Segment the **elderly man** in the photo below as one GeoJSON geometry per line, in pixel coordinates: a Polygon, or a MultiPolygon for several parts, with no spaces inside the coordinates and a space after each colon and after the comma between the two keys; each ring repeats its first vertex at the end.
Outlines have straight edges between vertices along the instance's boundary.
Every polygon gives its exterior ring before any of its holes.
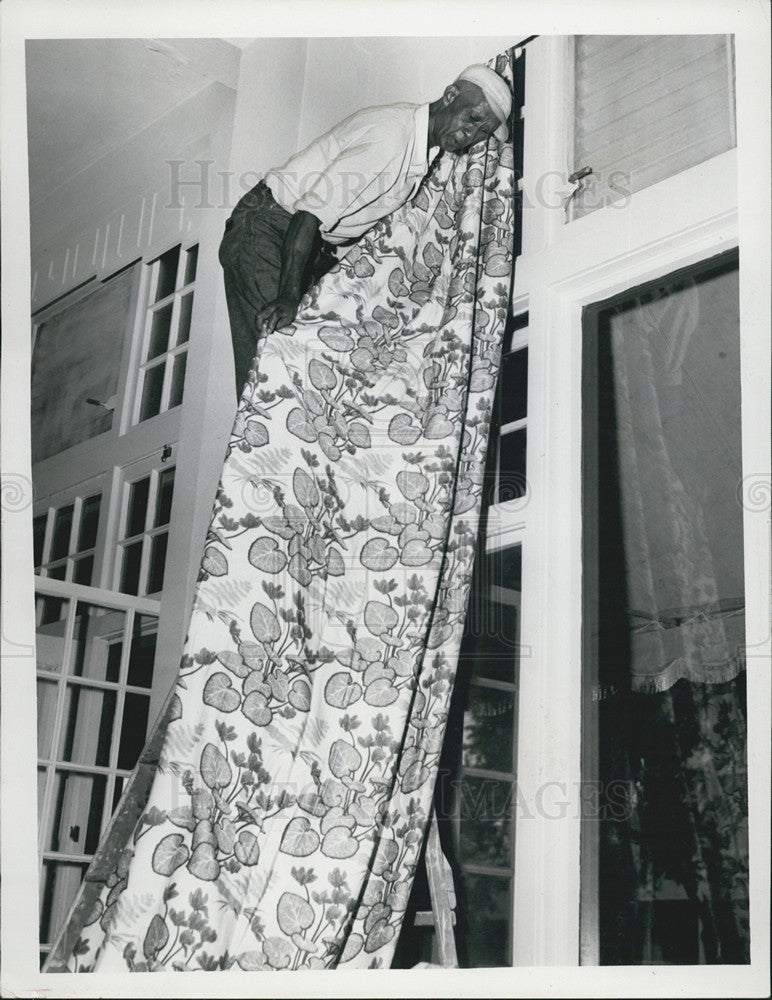
{"type": "Polygon", "coordinates": [[[220,249],[231,327],[238,392],[246,382],[259,334],[267,334],[293,323],[304,291],[336,263],[335,246],[346,248],[380,220],[412,198],[429,168],[431,150],[458,154],[492,135],[501,140],[506,139],[512,100],[508,84],[491,69],[477,63],[463,71],[436,102],[420,105],[405,103],[369,108],[354,114],[287,161],[283,167],[273,170],[240,200],[228,222],[220,249]]]}

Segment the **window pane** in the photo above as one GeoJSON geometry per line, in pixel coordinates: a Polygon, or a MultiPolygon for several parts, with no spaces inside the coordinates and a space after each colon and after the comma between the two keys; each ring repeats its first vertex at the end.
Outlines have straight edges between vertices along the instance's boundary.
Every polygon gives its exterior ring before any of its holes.
{"type": "Polygon", "coordinates": [[[135,615],[133,632],[128,670],[128,685],[150,688],[152,684],[157,635],[156,631],[157,621],[155,617],[143,615],[135,615]]]}
{"type": "Polygon", "coordinates": [[[147,594],[153,594],[162,590],[163,586],[165,563],[168,539],[168,533],[164,533],[153,537],[151,545],[151,551],[147,590],[147,594]]]}
{"type": "Polygon", "coordinates": [[[187,357],[186,351],[175,356],[172,361],[172,373],[168,408],[170,409],[182,403],[187,357]]]}
{"type": "Polygon", "coordinates": [[[137,542],[123,547],[120,591],[127,594],[138,595],[142,553],[142,542],[137,542]]]}
{"type": "Polygon", "coordinates": [[[87,868],[88,863],[74,863],[46,860],[44,864],[43,883],[42,890],[40,894],[41,916],[39,935],[41,944],[52,943],[66,917],[87,868]]]}
{"type": "Polygon", "coordinates": [[[165,366],[163,362],[145,371],[144,376],[139,420],[143,421],[156,415],[160,412],[165,366]]]}
{"type": "Polygon", "coordinates": [[[189,341],[190,324],[192,312],[193,300],[193,293],[191,292],[182,297],[180,301],[180,308],[178,328],[176,340],[177,345],[189,341]]]}
{"type": "Polygon", "coordinates": [[[526,428],[501,435],[499,442],[499,473],[498,477],[496,502],[501,503],[524,496],[526,492],[526,428]]]}
{"type": "Polygon", "coordinates": [[[43,561],[44,544],[47,521],[47,514],[43,514],[33,519],[33,540],[34,564],[37,568],[43,561]]]}
{"type": "Polygon", "coordinates": [[[733,54],[726,35],[694,35],[630,36],[596,35],[575,37],[574,171],[590,165],[592,174],[572,202],[574,217],[581,216],[734,147],[734,112],[733,54]]]}
{"type": "MultiPolygon", "coordinates": [[[[36,601],[36,613],[39,623],[36,639],[38,669],[59,669],[59,666],[40,665],[43,663],[47,664],[51,663],[50,657],[41,660],[41,644],[42,640],[41,636],[47,634],[42,631],[43,627],[61,622],[66,616],[69,602],[66,598],[39,596],[36,601]]],[[[61,664],[62,649],[59,641],[54,662],[61,664]]]]}
{"type": "Polygon", "coordinates": [[[119,681],[120,671],[120,664],[123,647],[123,643],[119,641],[114,641],[109,644],[108,650],[105,680],[115,684],[119,681]]]}
{"type": "Polygon", "coordinates": [[[149,476],[130,484],[126,528],[124,537],[128,538],[142,533],[145,529],[150,481],[149,476]]]}
{"type": "Polygon", "coordinates": [[[44,679],[37,679],[37,718],[38,754],[41,759],[50,759],[51,755],[53,733],[56,715],[56,708],[58,689],[58,682],[44,679]]]}
{"type": "Polygon", "coordinates": [[[152,314],[150,335],[145,361],[149,361],[168,351],[173,305],[170,301],[167,305],[155,310],[152,314]]]}
{"type": "Polygon", "coordinates": [[[38,767],[37,771],[38,813],[39,818],[42,814],[43,807],[46,788],[47,774],[47,768],[42,767],[38,767]]]}
{"type": "Polygon", "coordinates": [[[515,718],[515,692],[507,691],[472,685],[463,724],[463,746],[462,763],[467,766],[502,771],[513,771],[513,749],[515,718]]]}
{"type": "Polygon", "coordinates": [[[158,265],[158,279],[156,289],[155,301],[157,302],[171,294],[175,290],[179,260],[180,250],[179,244],[165,253],[159,258],[158,265]]]}
{"type": "Polygon", "coordinates": [[[131,770],[135,765],[145,743],[149,709],[149,697],[129,692],[125,696],[118,756],[118,768],[125,770],[131,770]]]}
{"type": "Polygon", "coordinates": [[[49,567],[46,574],[49,578],[62,581],[66,579],[67,566],[66,562],[53,567],[49,567]]]}
{"type": "Polygon", "coordinates": [[[124,777],[118,776],[115,780],[111,810],[111,814],[114,813],[119,803],[124,787],[124,777]]]}
{"type": "Polygon", "coordinates": [[[511,934],[511,907],[510,880],[492,876],[464,873],[461,880],[460,896],[466,917],[465,925],[456,932],[461,940],[462,967],[485,967],[506,966],[511,964],[508,945],[511,934]]]}
{"type": "Polygon", "coordinates": [[[198,254],[198,245],[194,245],[187,251],[185,265],[184,286],[194,281],[196,273],[198,254]]]}
{"type": "Polygon", "coordinates": [[[74,509],[74,505],[70,504],[56,511],[50,558],[51,561],[63,558],[70,553],[70,540],[74,509]]]}
{"type": "Polygon", "coordinates": [[[58,768],[55,775],[54,806],[53,816],[58,817],[58,821],[52,824],[46,836],[44,850],[73,854],[92,854],[96,849],[100,835],[106,788],[106,776],[83,773],[58,768]]]}
{"type": "Polygon", "coordinates": [[[502,550],[479,554],[475,562],[472,585],[460,655],[461,668],[475,676],[515,683],[519,649],[519,606],[521,570],[521,546],[513,546],[502,550]]]}
{"type": "Polygon", "coordinates": [[[512,864],[512,823],[514,799],[511,783],[489,778],[466,777],[459,782],[459,859],[462,864],[467,863],[507,868],[512,864]]]}
{"type": "Polygon", "coordinates": [[[97,494],[84,500],[81,509],[80,527],[77,548],[78,552],[94,548],[96,542],[101,499],[101,495],[97,494]]]}
{"type": "Polygon", "coordinates": [[[74,561],[74,566],[73,579],[75,583],[89,586],[92,582],[94,563],[94,556],[88,556],[81,559],[74,561]]]}
{"type": "Polygon", "coordinates": [[[77,607],[73,637],[71,673],[75,676],[99,680],[106,680],[112,642],[118,637],[122,636],[125,625],[125,612],[100,607],[79,602],[77,607]]]}
{"type": "Polygon", "coordinates": [[[153,527],[160,527],[169,523],[171,512],[175,471],[173,467],[169,469],[165,469],[158,475],[158,485],[155,517],[153,527]]]}
{"type": "Polygon", "coordinates": [[[527,379],[528,349],[524,348],[504,356],[500,373],[501,385],[500,408],[499,423],[502,425],[525,418],[527,411],[527,379]]]}
{"type": "Polygon", "coordinates": [[[116,708],[116,691],[92,689],[79,685],[68,685],[65,701],[64,721],[60,760],[86,765],[109,766],[112,731],[116,708]]]}

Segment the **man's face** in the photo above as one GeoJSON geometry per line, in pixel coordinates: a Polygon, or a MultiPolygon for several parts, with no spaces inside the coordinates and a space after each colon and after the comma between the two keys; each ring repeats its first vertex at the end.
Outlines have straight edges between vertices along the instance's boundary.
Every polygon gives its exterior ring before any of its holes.
{"type": "Polygon", "coordinates": [[[477,142],[487,139],[499,127],[499,120],[490,108],[481,89],[468,81],[462,80],[446,88],[443,98],[443,105],[437,115],[435,134],[438,144],[443,151],[454,153],[464,152],[477,142]]]}

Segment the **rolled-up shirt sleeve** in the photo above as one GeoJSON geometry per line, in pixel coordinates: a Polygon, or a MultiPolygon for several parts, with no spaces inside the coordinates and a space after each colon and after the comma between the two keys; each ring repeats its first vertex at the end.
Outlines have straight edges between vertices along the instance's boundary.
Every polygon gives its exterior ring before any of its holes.
{"type": "Polygon", "coordinates": [[[380,135],[373,131],[340,150],[322,171],[316,171],[305,177],[297,179],[299,194],[292,207],[293,211],[306,211],[317,217],[326,231],[331,231],[344,216],[378,199],[398,181],[404,155],[401,147],[390,135],[380,135]]]}

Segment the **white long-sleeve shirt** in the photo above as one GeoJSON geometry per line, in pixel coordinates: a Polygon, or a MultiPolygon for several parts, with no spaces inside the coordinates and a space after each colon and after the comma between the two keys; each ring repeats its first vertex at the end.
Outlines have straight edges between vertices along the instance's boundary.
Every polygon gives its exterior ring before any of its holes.
{"type": "Polygon", "coordinates": [[[283,167],[269,171],[264,179],[277,203],[290,212],[308,211],[320,219],[323,239],[335,244],[357,238],[377,222],[413,197],[428,169],[428,132],[429,106],[401,103],[365,109],[354,114],[314,141],[307,148],[291,157],[283,167]]]}

